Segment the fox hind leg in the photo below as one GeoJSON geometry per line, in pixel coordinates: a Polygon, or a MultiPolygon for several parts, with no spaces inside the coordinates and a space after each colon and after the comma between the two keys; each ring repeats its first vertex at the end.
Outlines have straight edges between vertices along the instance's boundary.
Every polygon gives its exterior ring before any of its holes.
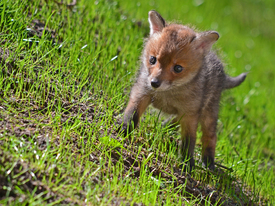
{"type": "Polygon", "coordinates": [[[180,120],[181,130],[181,140],[179,146],[179,156],[183,158],[183,160],[187,160],[188,165],[186,169],[185,170],[193,171],[191,170],[195,167],[195,163],[193,155],[194,155],[194,150],[196,142],[196,132],[198,124],[198,115],[194,115],[192,116],[185,116],[180,120]]]}

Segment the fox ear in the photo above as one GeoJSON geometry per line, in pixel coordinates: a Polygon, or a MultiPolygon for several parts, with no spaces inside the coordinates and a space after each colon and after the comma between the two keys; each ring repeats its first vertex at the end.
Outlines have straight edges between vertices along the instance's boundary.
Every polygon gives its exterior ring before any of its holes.
{"type": "Polygon", "coordinates": [[[150,10],[148,14],[149,18],[148,18],[150,26],[150,36],[157,32],[161,32],[162,30],[165,26],[165,21],[161,16],[160,14],[153,10],[150,10]]]}
{"type": "Polygon", "coordinates": [[[219,34],[215,31],[206,31],[208,32],[203,32],[198,34],[198,35],[194,40],[195,45],[196,49],[200,51],[202,53],[207,54],[210,50],[212,46],[219,38],[219,34]]]}

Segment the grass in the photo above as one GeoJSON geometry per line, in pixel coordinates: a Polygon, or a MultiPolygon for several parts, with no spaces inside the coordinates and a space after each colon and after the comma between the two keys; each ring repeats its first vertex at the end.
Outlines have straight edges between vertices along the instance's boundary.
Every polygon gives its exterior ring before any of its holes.
{"type": "MultiPolygon", "coordinates": [[[[274,36],[274,1],[223,1],[214,3],[210,1],[192,1],[183,3],[179,1],[169,4],[165,1],[77,1],[76,5],[70,6],[68,1],[61,4],[49,1],[5,1],[0,2],[0,174],[0,204],[7,205],[69,204],[86,205],[218,205],[223,204],[236,205],[273,205],[275,198],[274,187],[275,129],[273,100],[275,96],[274,89],[274,63],[273,52],[275,47],[274,36]],[[197,168],[190,174],[180,173],[176,153],[179,134],[161,126],[162,115],[150,108],[142,120],[139,129],[135,130],[130,138],[125,138],[116,132],[129,96],[129,92],[139,65],[138,60],[142,47],[143,39],[148,33],[147,12],[152,9],[156,9],[168,20],[175,20],[185,24],[191,24],[202,30],[212,29],[218,31],[221,37],[215,46],[220,52],[226,64],[227,73],[233,76],[245,71],[250,71],[246,80],[240,87],[223,93],[218,129],[218,139],[216,161],[228,168],[211,173],[200,166],[197,160],[197,168]]],[[[200,140],[198,139],[196,159],[200,157],[200,140]]]]}

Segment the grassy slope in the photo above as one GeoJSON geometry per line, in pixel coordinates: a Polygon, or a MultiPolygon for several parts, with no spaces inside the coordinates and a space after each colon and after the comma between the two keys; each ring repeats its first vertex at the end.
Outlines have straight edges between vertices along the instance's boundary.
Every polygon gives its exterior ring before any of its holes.
{"type": "Polygon", "coordinates": [[[170,205],[188,201],[190,205],[194,203],[218,204],[227,198],[229,203],[245,204],[250,200],[260,202],[257,195],[263,196],[271,205],[274,195],[274,176],[273,165],[275,142],[272,138],[275,131],[272,102],[274,98],[274,75],[272,51],[274,50],[274,27],[272,23],[274,3],[268,2],[219,3],[214,5],[207,3],[195,7],[193,3],[166,5],[165,0],[150,6],[140,1],[138,8],[135,3],[90,1],[80,1],[71,9],[55,3],[31,3],[18,1],[14,3],[3,1],[0,6],[1,24],[1,33],[0,108],[0,199],[0,203],[6,204],[14,202],[18,204],[26,203],[37,204],[43,203],[102,204],[164,203],[170,205]],[[130,142],[116,134],[114,124],[120,117],[128,98],[128,93],[138,67],[137,60],[142,48],[142,37],[148,33],[147,12],[152,8],[156,9],[167,19],[183,19],[184,23],[192,23],[202,30],[213,28],[221,34],[217,47],[222,49],[230,74],[235,75],[245,70],[251,71],[245,83],[237,89],[226,92],[223,98],[219,126],[219,140],[217,150],[217,160],[235,171],[231,173],[225,171],[225,175],[209,174],[199,167],[193,172],[193,178],[187,175],[180,177],[173,170],[173,166],[177,164],[175,153],[177,135],[156,124],[157,115],[146,114],[139,130],[134,132],[135,139],[130,142]],[[239,189],[248,184],[249,192],[239,189]]]}

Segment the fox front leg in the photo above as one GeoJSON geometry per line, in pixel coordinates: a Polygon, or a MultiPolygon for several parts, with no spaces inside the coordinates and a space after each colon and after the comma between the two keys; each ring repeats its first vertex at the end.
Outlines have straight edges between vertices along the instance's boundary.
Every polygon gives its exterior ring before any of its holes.
{"type": "Polygon", "coordinates": [[[134,124],[134,128],[136,128],[139,122],[139,120],[141,116],[144,112],[151,102],[151,100],[150,96],[144,95],[138,90],[134,87],[132,90],[129,102],[125,110],[124,115],[122,130],[125,136],[132,131],[132,123],[134,124]]]}
{"type": "Polygon", "coordinates": [[[193,171],[191,170],[195,167],[195,163],[193,155],[194,155],[194,150],[196,142],[196,132],[198,125],[198,115],[194,115],[192,116],[185,116],[180,120],[181,130],[181,141],[179,147],[179,156],[183,158],[183,161],[187,160],[187,169],[185,166],[184,170],[189,171],[193,171]]]}

